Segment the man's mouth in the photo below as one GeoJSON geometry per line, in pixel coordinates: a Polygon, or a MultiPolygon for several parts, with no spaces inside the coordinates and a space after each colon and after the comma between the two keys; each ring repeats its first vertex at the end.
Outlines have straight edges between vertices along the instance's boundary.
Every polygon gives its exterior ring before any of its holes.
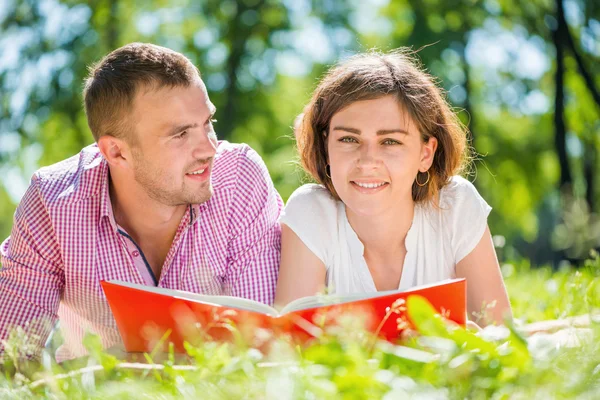
{"type": "Polygon", "coordinates": [[[206,168],[198,170],[197,170],[193,172],[188,173],[188,175],[199,175],[203,173],[204,173],[204,172],[206,168]]]}
{"type": "Polygon", "coordinates": [[[187,177],[198,181],[203,181],[209,178],[210,170],[210,165],[204,165],[203,167],[199,168],[187,173],[186,174],[187,177]]]}

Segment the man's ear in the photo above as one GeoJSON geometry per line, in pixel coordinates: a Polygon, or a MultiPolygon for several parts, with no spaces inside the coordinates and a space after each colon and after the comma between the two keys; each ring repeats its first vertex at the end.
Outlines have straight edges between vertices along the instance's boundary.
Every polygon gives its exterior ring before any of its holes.
{"type": "Polygon", "coordinates": [[[422,172],[428,171],[433,163],[435,153],[437,149],[438,143],[437,139],[434,137],[430,137],[428,141],[422,145],[421,154],[421,164],[419,170],[422,172]]]}
{"type": "Polygon", "coordinates": [[[124,140],[108,135],[103,135],[97,140],[98,147],[100,151],[109,164],[114,167],[128,167],[130,162],[130,148],[124,140]]]}

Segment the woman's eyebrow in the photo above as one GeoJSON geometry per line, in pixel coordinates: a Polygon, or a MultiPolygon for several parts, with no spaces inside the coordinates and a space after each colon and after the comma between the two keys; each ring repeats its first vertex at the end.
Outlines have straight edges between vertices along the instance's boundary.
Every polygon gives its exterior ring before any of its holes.
{"type": "Polygon", "coordinates": [[[403,129],[389,129],[387,130],[378,130],[376,134],[379,135],[385,135],[390,134],[399,133],[407,135],[410,133],[407,130],[403,129]]]}
{"type": "MultiPolygon", "coordinates": [[[[397,133],[408,135],[409,133],[407,130],[398,128],[399,129],[387,129],[379,130],[375,133],[378,135],[385,135],[397,133]]],[[[359,129],[341,126],[337,126],[332,129],[335,130],[340,130],[359,135],[361,135],[361,131],[359,129]]]]}

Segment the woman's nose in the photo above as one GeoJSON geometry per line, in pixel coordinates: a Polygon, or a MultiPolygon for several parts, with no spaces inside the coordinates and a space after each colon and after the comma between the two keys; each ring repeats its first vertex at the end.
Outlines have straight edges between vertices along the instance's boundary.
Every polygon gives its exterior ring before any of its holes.
{"type": "Polygon", "coordinates": [[[365,144],[367,143],[361,145],[358,156],[357,162],[358,166],[363,167],[375,166],[378,162],[377,146],[372,144],[365,144]]]}

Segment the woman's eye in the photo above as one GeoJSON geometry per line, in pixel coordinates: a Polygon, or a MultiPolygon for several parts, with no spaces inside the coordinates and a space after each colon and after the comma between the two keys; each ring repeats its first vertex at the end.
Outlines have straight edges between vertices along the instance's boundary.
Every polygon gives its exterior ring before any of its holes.
{"type": "Polygon", "coordinates": [[[393,145],[402,144],[398,141],[393,139],[385,139],[382,143],[382,144],[387,145],[393,145]]]}
{"type": "Polygon", "coordinates": [[[353,137],[347,136],[339,139],[340,142],[347,143],[357,143],[357,140],[353,137]]]}

